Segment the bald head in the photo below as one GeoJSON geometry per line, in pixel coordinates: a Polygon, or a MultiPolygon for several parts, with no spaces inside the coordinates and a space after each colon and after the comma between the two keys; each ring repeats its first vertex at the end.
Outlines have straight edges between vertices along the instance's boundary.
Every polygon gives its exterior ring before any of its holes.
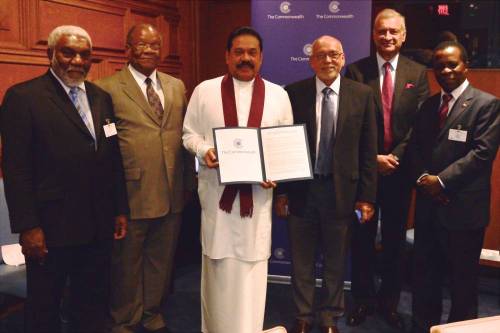
{"type": "Polygon", "coordinates": [[[327,35],[323,35],[315,40],[312,45],[312,52],[310,58],[310,65],[318,78],[329,87],[338,76],[345,63],[345,59],[341,42],[335,37],[327,35]]]}

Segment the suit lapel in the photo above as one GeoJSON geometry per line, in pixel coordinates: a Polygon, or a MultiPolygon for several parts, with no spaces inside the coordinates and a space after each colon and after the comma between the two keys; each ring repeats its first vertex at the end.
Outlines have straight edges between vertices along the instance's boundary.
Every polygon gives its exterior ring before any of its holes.
{"type": "Polygon", "coordinates": [[[92,116],[94,127],[96,137],[97,147],[99,147],[100,140],[102,135],[100,125],[104,123],[101,118],[102,114],[97,102],[98,98],[95,91],[93,87],[86,82],[85,84],[87,97],[92,116]]]}
{"type": "Polygon", "coordinates": [[[470,107],[474,95],[474,91],[470,83],[465,90],[454,104],[446,119],[445,123],[443,127],[440,131],[438,138],[438,140],[441,140],[443,135],[449,130],[464,111],[470,107]]]}
{"type": "Polygon", "coordinates": [[[57,79],[49,72],[46,75],[47,80],[50,83],[46,85],[49,99],[66,115],[73,124],[85,134],[92,138],[91,134],[81,118],[79,114],[68,95],[57,79]]]}
{"type": "Polygon", "coordinates": [[[163,127],[167,120],[171,112],[173,105],[174,104],[170,102],[173,100],[173,88],[168,79],[166,76],[162,75],[157,71],[157,78],[160,82],[161,84],[164,97],[164,108],[163,106],[164,112],[162,118],[161,126],[163,127]]]}
{"type": "MultiPolygon", "coordinates": [[[[338,104],[337,113],[337,122],[335,132],[335,138],[337,138],[340,134],[342,130],[344,123],[345,123],[346,113],[348,102],[348,95],[350,95],[346,93],[346,83],[342,76],[341,78],[339,92],[338,104]]],[[[335,139],[334,142],[335,144],[335,139]]]]}
{"type": "Polygon", "coordinates": [[[305,91],[306,95],[304,96],[306,101],[307,109],[305,111],[309,129],[309,141],[310,151],[314,152],[314,157],[316,154],[317,128],[316,119],[316,88],[315,77],[310,80],[308,89],[305,91]]]}
{"type": "Polygon", "coordinates": [[[394,86],[394,99],[392,107],[392,112],[396,111],[400,100],[400,96],[402,95],[404,88],[405,85],[407,81],[407,68],[405,60],[400,55],[399,60],[399,62],[396,69],[396,76],[395,74],[396,80],[394,86]]]}
{"type": "Polygon", "coordinates": [[[378,112],[382,113],[382,106],[380,86],[380,80],[378,64],[375,56],[370,58],[370,62],[366,70],[366,84],[370,86],[374,92],[375,98],[375,102],[378,112]]]}
{"type": "Polygon", "coordinates": [[[158,126],[161,126],[161,122],[160,119],[154,112],[151,108],[146,98],[142,92],[139,86],[127,67],[122,69],[120,79],[120,83],[125,94],[145,112],[158,126]]]}

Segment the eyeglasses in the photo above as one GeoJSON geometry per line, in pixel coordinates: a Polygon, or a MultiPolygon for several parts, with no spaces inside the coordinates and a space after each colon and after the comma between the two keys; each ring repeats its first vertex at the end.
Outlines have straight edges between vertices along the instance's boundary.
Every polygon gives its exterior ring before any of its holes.
{"type": "Polygon", "coordinates": [[[159,43],[152,43],[154,44],[139,42],[138,43],[131,45],[135,48],[139,50],[145,50],[148,46],[151,50],[156,51],[160,50],[161,46],[161,44],[159,43]]]}
{"type": "Polygon", "coordinates": [[[342,52],[338,52],[332,51],[333,52],[321,53],[320,53],[313,55],[317,60],[322,61],[326,60],[327,56],[328,57],[333,60],[338,60],[343,54],[342,52]]]}

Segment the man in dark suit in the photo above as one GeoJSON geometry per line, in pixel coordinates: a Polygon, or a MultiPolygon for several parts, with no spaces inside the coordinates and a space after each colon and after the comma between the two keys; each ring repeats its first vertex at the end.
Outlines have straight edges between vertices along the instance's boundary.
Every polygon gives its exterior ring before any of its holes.
{"type": "Polygon", "coordinates": [[[27,298],[25,316],[26,332],[60,333],[59,308],[66,280],[70,280],[72,332],[107,332],[110,254],[112,239],[125,237],[128,209],[124,177],[114,122],[114,115],[110,96],[98,87],[84,80],[91,66],[91,40],[86,31],[76,26],[60,26],[52,31],[48,39],[48,56],[51,64],[48,72],[42,76],[13,86],[6,92],[1,114],[5,190],[12,231],[20,234],[20,242],[27,264],[27,298]]]}
{"type": "MultiPolygon", "coordinates": [[[[373,38],[377,51],[375,55],[360,60],[348,66],[346,72],[346,77],[369,85],[374,91],[378,129],[378,148],[377,163],[379,176],[378,180],[377,209],[380,214],[382,239],[381,286],[378,292],[378,303],[381,314],[391,326],[402,329],[403,322],[397,312],[401,288],[401,266],[411,189],[411,183],[409,179],[406,152],[412,125],[418,106],[428,97],[428,85],[425,68],[403,56],[399,52],[406,36],[404,17],[392,9],[384,9],[375,18],[373,30],[373,38]]],[[[354,307],[347,316],[347,324],[353,326],[365,321],[367,315],[373,312],[376,292],[375,283],[375,243],[378,222],[375,218],[367,224],[354,224],[351,244],[352,262],[352,281],[351,288],[354,301],[354,307]]]]}
{"type": "Polygon", "coordinates": [[[462,45],[456,42],[443,42],[435,48],[433,58],[434,73],[442,91],[425,101],[417,116],[411,146],[412,177],[417,185],[414,282],[413,305],[413,332],[428,332],[431,326],[439,324],[442,311],[442,284],[444,275],[448,273],[451,301],[451,309],[447,322],[453,322],[477,318],[477,276],[485,229],[489,222],[492,165],[497,153],[500,137],[500,102],[498,98],[472,87],[467,80],[467,54],[462,45]]]}
{"type": "Polygon", "coordinates": [[[322,333],[338,333],[337,322],[344,312],[343,288],[345,260],[348,248],[350,231],[356,208],[361,214],[361,223],[372,218],[376,191],[376,124],[372,90],[366,86],[348,79],[342,78],[339,74],[345,62],[341,42],[330,36],[322,36],[313,43],[310,64],[316,76],[286,86],[293,109],[294,123],[306,123],[312,160],[314,164],[314,180],[295,182],[282,186],[285,190],[276,198],[276,211],[279,216],[286,216],[288,204],[290,212],[288,224],[292,258],[292,290],[297,313],[293,333],[309,333],[315,317],[313,306],[315,286],[314,272],[316,248],[319,244],[323,257],[323,282],[319,312],[319,320],[322,333]]]}

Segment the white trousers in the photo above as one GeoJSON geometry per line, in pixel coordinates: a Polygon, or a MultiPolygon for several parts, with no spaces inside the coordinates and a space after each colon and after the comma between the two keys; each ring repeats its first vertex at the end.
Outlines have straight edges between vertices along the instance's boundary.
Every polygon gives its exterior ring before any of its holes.
{"type": "Polygon", "coordinates": [[[211,259],[203,254],[202,260],[201,295],[202,333],[262,333],[264,317],[267,282],[268,260],[249,262],[243,261],[233,258],[211,259]]]}

